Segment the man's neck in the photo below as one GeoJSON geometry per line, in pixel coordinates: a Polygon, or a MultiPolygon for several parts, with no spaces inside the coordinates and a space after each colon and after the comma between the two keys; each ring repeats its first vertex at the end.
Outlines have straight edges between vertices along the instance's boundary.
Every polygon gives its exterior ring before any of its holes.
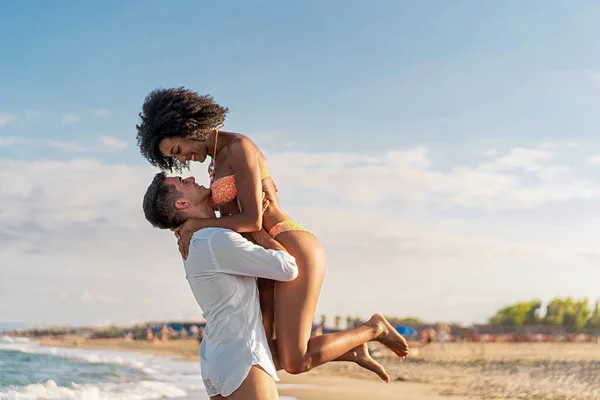
{"type": "Polygon", "coordinates": [[[189,209],[188,208],[187,214],[189,218],[204,219],[209,219],[216,218],[216,215],[214,211],[207,202],[203,202],[202,204],[196,205],[189,209]]]}

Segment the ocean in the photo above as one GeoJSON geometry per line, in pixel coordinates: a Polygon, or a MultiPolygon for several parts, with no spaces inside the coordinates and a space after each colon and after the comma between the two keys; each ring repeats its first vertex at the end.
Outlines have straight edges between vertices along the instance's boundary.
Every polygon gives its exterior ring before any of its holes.
{"type": "Polygon", "coordinates": [[[0,337],[0,400],[140,400],[161,398],[208,400],[200,375],[200,363],[175,361],[167,357],[160,357],[139,353],[98,350],[89,350],[66,348],[42,347],[23,338],[0,337]]]}

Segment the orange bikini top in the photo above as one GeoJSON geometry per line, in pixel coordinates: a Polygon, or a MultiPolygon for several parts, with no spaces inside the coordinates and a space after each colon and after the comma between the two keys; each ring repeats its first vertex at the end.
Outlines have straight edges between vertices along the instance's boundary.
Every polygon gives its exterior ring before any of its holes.
{"type": "MultiPolygon", "coordinates": [[[[215,180],[214,175],[215,166],[218,135],[220,126],[216,131],[215,146],[209,174],[210,176],[210,184],[212,199],[212,203],[217,206],[220,205],[224,205],[232,202],[237,197],[237,192],[234,175],[225,176],[215,180]]],[[[266,171],[261,171],[261,181],[270,176],[270,173],[266,171]]]]}
{"type": "MultiPolygon", "coordinates": [[[[224,205],[229,203],[233,201],[237,196],[237,191],[235,183],[235,179],[234,175],[229,175],[212,181],[211,186],[210,184],[211,190],[212,200],[215,205],[224,205]]],[[[272,175],[268,172],[264,171],[265,172],[261,172],[261,181],[272,175]]]]}

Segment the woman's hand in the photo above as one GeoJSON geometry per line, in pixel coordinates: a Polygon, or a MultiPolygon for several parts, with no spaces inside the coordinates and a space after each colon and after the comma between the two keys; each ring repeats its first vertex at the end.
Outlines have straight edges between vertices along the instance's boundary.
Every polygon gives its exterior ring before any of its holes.
{"type": "Polygon", "coordinates": [[[178,227],[173,229],[174,234],[178,240],[178,247],[181,254],[184,260],[187,259],[189,248],[190,241],[193,234],[197,229],[196,227],[192,227],[192,219],[188,219],[188,220],[178,227]]]}
{"type": "Polygon", "coordinates": [[[271,242],[273,240],[271,237],[265,229],[262,229],[259,231],[251,233],[252,238],[253,237],[257,244],[268,249],[271,242]]]}
{"type": "Polygon", "coordinates": [[[270,204],[270,202],[268,198],[267,199],[266,194],[264,191],[262,194],[262,209],[263,213],[266,211],[270,204]]]}
{"type": "MultiPolygon", "coordinates": [[[[262,211],[263,213],[266,211],[270,204],[270,200],[266,197],[266,192],[262,192],[262,211]]],[[[242,207],[239,198],[236,198],[239,212],[242,212],[242,207]]]]}
{"type": "Polygon", "coordinates": [[[269,233],[264,229],[259,230],[261,231],[254,232],[251,234],[256,243],[266,249],[277,250],[288,252],[282,245],[269,235],[269,233]]]}

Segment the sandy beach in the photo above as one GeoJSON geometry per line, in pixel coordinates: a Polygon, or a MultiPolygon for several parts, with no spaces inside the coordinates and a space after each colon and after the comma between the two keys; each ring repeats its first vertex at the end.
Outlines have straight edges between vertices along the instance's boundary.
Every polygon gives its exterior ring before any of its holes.
{"type": "MultiPolygon", "coordinates": [[[[294,376],[284,372],[280,372],[282,386],[279,391],[281,396],[289,396],[304,400],[346,399],[350,400],[371,398],[385,400],[394,399],[436,400],[449,397],[437,395],[435,386],[423,383],[393,381],[388,384],[384,383],[374,375],[368,372],[363,372],[358,366],[337,363],[320,367],[308,373],[294,376]]],[[[140,352],[152,354],[158,356],[170,356],[183,361],[199,361],[198,352],[198,346],[196,340],[179,340],[152,344],[146,341],[129,341],[121,339],[103,339],[87,340],[80,337],[73,336],[60,339],[51,338],[39,340],[40,344],[45,346],[66,347],[77,347],[87,349],[105,349],[140,352]]],[[[453,397],[459,400],[463,397],[453,397]]]]}
{"type": "MultiPolygon", "coordinates": [[[[463,399],[538,399],[547,400],[570,399],[600,399],[600,344],[536,343],[506,344],[478,343],[453,343],[442,346],[436,344],[420,349],[413,349],[411,356],[401,363],[384,349],[373,346],[373,354],[386,368],[392,380],[389,384],[382,383],[375,375],[352,364],[344,363],[329,363],[305,374],[293,376],[282,371],[280,394],[307,400],[340,399],[412,399],[416,400],[463,399]]],[[[198,360],[197,343],[192,340],[181,340],[154,344],[144,341],[128,341],[120,339],[91,340],[75,337],[67,337],[63,339],[45,339],[40,341],[41,345],[76,347],[92,349],[113,349],[142,352],[189,361],[198,360]]]]}

